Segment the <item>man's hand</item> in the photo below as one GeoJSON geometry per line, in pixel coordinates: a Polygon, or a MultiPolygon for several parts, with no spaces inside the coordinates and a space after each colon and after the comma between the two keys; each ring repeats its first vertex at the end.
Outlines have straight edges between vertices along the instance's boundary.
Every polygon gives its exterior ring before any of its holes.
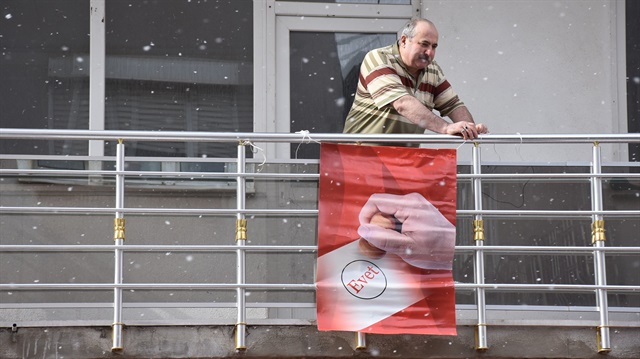
{"type": "Polygon", "coordinates": [[[435,207],[421,195],[417,193],[413,193],[405,195],[396,195],[379,193],[372,195],[362,208],[359,217],[360,225],[358,233],[373,246],[389,253],[396,254],[408,263],[417,267],[428,269],[440,269],[451,270],[455,243],[455,228],[435,207]],[[372,219],[379,213],[388,216],[393,216],[402,226],[400,233],[392,228],[385,227],[372,223],[372,219]]]}
{"type": "Polygon", "coordinates": [[[461,136],[466,140],[472,140],[478,137],[479,134],[483,134],[488,133],[488,129],[486,125],[482,124],[476,124],[472,122],[461,121],[449,124],[446,129],[446,134],[453,135],[461,136]]]}
{"type": "Polygon", "coordinates": [[[460,136],[467,140],[472,140],[478,137],[479,134],[485,134],[489,132],[488,127],[483,124],[475,124],[472,116],[466,106],[461,106],[452,111],[449,116],[453,122],[447,126],[446,131],[447,134],[460,136]]]}

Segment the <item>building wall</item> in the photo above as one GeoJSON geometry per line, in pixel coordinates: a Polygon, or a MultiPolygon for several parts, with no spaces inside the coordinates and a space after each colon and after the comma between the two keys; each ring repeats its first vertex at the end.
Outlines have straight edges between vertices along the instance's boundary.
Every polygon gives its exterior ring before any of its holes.
{"type": "MultiPolygon", "coordinates": [[[[624,22],[624,1],[470,1],[466,0],[432,1],[423,1],[423,15],[436,22],[440,35],[440,44],[436,58],[441,64],[445,73],[479,122],[486,122],[493,134],[520,134],[627,133],[626,106],[619,111],[620,104],[626,102],[624,89],[619,92],[619,85],[625,86],[624,68],[618,68],[620,60],[624,64],[624,30],[619,30],[619,24],[624,22]]],[[[506,151],[499,154],[489,149],[483,152],[483,158],[492,161],[530,160],[535,161],[589,161],[588,157],[575,148],[563,146],[541,150],[523,146],[516,151],[506,151]]],[[[607,161],[627,160],[626,150],[623,146],[608,148],[603,154],[607,161]]]]}

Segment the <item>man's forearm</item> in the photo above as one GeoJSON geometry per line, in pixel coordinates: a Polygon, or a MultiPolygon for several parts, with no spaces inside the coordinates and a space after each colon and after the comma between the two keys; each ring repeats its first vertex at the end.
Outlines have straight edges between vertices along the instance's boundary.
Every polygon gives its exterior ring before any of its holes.
{"type": "Polygon", "coordinates": [[[463,121],[468,122],[475,123],[475,122],[471,114],[466,106],[462,106],[453,110],[448,116],[454,123],[463,121]]]}
{"type": "Polygon", "coordinates": [[[410,95],[406,95],[391,103],[398,113],[409,120],[422,128],[438,133],[446,133],[446,130],[448,123],[440,117],[436,115],[426,107],[418,100],[414,97],[410,95]]]}
{"type": "Polygon", "coordinates": [[[437,133],[461,136],[466,140],[470,140],[477,138],[478,134],[488,133],[488,129],[485,125],[481,124],[476,125],[471,114],[465,106],[457,108],[451,112],[448,116],[452,119],[453,123],[448,122],[436,115],[413,96],[409,95],[405,95],[392,103],[393,106],[399,114],[408,119],[420,127],[437,133]]]}

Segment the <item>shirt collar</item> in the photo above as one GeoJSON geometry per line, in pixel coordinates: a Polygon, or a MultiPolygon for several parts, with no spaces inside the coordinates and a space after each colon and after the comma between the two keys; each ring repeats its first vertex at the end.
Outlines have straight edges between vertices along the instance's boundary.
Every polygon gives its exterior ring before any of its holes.
{"type": "MultiPolygon", "coordinates": [[[[392,47],[392,52],[393,56],[397,59],[399,64],[404,68],[406,72],[410,74],[411,72],[402,60],[399,49],[399,40],[395,42],[395,43],[392,47]]],[[[419,72],[418,76],[419,77],[426,72],[426,70],[431,64],[428,65],[419,72]]]]}

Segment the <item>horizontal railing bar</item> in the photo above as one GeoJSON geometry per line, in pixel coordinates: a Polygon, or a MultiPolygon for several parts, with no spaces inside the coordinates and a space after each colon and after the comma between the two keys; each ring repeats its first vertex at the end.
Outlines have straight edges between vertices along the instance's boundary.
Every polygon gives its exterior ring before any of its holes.
{"type": "MultiPolygon", "coordinates": [[[[500,311],[543,312],[586,313],[594,313],[598,312],[597,306],[581,306],[521,305],[508,305],[490,304],[486,306],[487,310],[500,311]]],[[[30,303],[0,303],[0,309],[70,309],[85,308],[89,309],[112,308],[113,302],[62,302],[52,303],[32,302],[30,303]]],[[[237,308],[237,302],[124,302],[122,307],[129,308],[140,308],[144,309],[153,308],[237,308]]],[[[316,302],[247,302],[245,306],[253,308],[316,308],[316,302]]],[[[611,307],[609,312],[618,313],[640,313],[640,307],[611,307]]],[[[456,310],[476,310],[477,306],[473,304],[456,304],[456,310]]]]}
{"type": "MultiPolygon", "coordinates": [[[[247,141],[305,143],[310,141],[347,142],[394,142],[435,143],[452,143],[457,144],[466,142],[459,137],[450,135],[420,134],[410,135],[402,134],[354,134],[332,133],[299,133],[217,132],[173,131],[134,131],[92,130],[30,129],[0,128],[0,139],[34,139],[38,140],[59,139],[94,140],[176,141],[193,142],[236,142],[247,141]]],[[[485,134],[468,144],[481,143],[515,143],[519,144],[540,143],[631,143],[640,142],[640,134],[631,133],[627,134],[521,134],[507,135],[485,134]]]]}
{"type": "Polygon", "coordinates": [[[640,173],[602,173],[598,174],[582,173],[501,173],[497,174],[457,174],[457,179],[513,179],[518,178],[529,179],[527,178],[535,179],[560,178],[562,179],[567,178],[571,179],[576,178],[576,179],[585,178],[587,179],[592,178],[640,178],[640,173]]]}
{"type": "MultiPolygon", "coordinates": [[[[123,175],[129,177],[154,176],[161,177],[187,177],[210,178],[235,178],[239,177],[252,178],[290,178],[315,179],[319,178],[319,174],[315,173],[265,173],[261,172],[249,173],[215,172],[183,172],[155,171],[126,171],[104,170],[60,170],[38,169],[0,169],[0,175],[8,176],[11,175],[17,176],[21,175],[60,176],[76,176],[81,177],[102,175],[100,176],[110,176],[123,175]]],[[[598,174],[582,173],[501,173],[499,174],[457,174],[457,179],[515,179],[519,178],[528,179],[549,179],[556,178],[565,179],[616,178],[640,178],[640,173],[602,173],[598,174]]]]}
{"type": "Polygon", "coordinates": [[[167,177],[191,177],[191,179],[200,178],[235,178],[239,177],[252,178],[276,178],[315,179],[319,179],[319,174],[315,173],[264,173],[260,172],[252,173],[243,173],[241,174],[229,172],[180,172],[158,171],[130,171],[88,170],[58,170],[36,169],[27,170],[15,169],[1,169],[0,175],[32,175],[49,176],[53,175],[60,176],[76,176],[80,177],[95,176],[99,175],[104,176],[112,176],[123,175],[127,177],[140,177],[144,176],[167,177]]]}
{"type": "Polygon", "coordinates": [[[455,214],[462,215],[471,215],[480,214],[484,216],[496,216],[501,217],[503,216],[511,218],[516,217],[542,216],[546,218],[547,216],[562,217],[589,217],[593,215],[606,215],[610,217],[615,216],[635,216],[640,215],[640,210],[604,210],[600,211],[586,210],[582,211],[574,210],[528,210],[524,211],[506,210],[457,210],[455,214]]]}
{"type": "MultiPolygon", "coordinates": [[[[116,156],[99,156],[77,155],[55,155],[39,154],[35,155],[21,154],[0,154],[0,160],[17,160],[40,161],[70,161],[85,162],[89,161],[116,162],[116,156]]],[[[230,158],[220,157],[170,157],[156,156],[152,157],[132,156],[126,156],[126,162],[143,162],[160,163],[164,162],[183,163],[237,163],[237,157],[230,158]]],[[[280,158],[278,159],[270,159],[266,164],[298,164],[319,165],[319,159],[290,159],[280,158]]],[[[246,158],[246,163],[254,165],[259,164],[264,164],[264,158],[255,157],[257,158],[246,158]]],[[[609,165],[619,167],[623,162],[614,162],[609,165]]],[[[634,166],[635,162],[628,162],[628,166],[634,166]]],[[[548,161],[544,164],[551,165],[548,161]]],[[[587,162],[584,166],[588,166],[587,162]]]]}
{"type": "MultiPolygon", "coordinates": [[[[36,161],[40,160],[63,161],[97,161],[114,162],[117,158],[113,156],[64,155],[55,155],[39,154],[35,155],[23,154],[0,154],[0,160],[25,160],[36,161]]],[[[181,163],[185,162],[204,163],[233,163],[237,162],[237,157],[230,158],[218,157],[168,157],[156,156],[152,157],[132,156],[126,156],[127,162],[152,162],[156,163],[167,162],[181,163]]],[[[591,162],[538,162],[532,161],[510,162],[500,161],[496,162],[492,161],[483,161],[481,166],[520,167],[525,166],[532,167],[590,167],[591,162]]],[[[267,164],[298,164],[319,165],[319,159],[296,159],[280,158],[278,159],[268,159],[267,164]]],[[[617,161],[615,162],[603,162],[603,167],[609,167],[640,168],[640,162],[625,162],[617,161]]],[[[252,164],[264,164],[264,158],[246,158],[246,162],[252,164]]],[[[461,160],[457,165],[464,166],[468,166],[471,164],[461,160]]]]}
{"type": "Polygon", "coordinates": [[[553,254],[575,254],[580,253],[589,254],[598,251],[602,252],[619,254],[636,253],[640,253],[640,247],[631,247],[627,246],[623,247],[603,247],[581,246],[576,247],[570,246],[514,246],[487,245],[483,246],[456,246],[455,248],[456,252],[468,252],[483,251],[487,252],[505,254],[526,252],[527,253],[542,254],[550,252],[553,254]]]}
{"type": "Polygon", "coordinates": [[[122,284],[102,283],[21,283],[13,283],[9,284],[0,284],[0,290],[101,290],[111,290],[115,288],[139,290],[168,290],[172,289],[199,290],[217,289],[222,290],[235,290],[239,288],[259,290],[311,290],[315,289],[315,284],[285,284],[265,283],[259,284],[215,283],[128,283],[122,284]]]}
{"type": "Polygon", "coordinates": [[[293,252],[317,252],[318,246],[268,245],[252,245],[248,244],[244,246],[224,245],[126,245],[122,246],[110,245],[44,245],[0,245],[0,252],[20,252],[24,251],[35,252],[63,252],[67,251],[72,252],[109,252],[115,249],[132,252],[149,252],[160,251],[183,252],[225,252],[230,251],[234,252],[240,250],[248,252],[270,252],[274,251],[293,252]]]}
{"type": "MultiPolygon", "coordinates": [[[[503,304],[487,304],[486,307],[488,310],[499,311],[524,311],[547,312],[557,312],[557,311],[578,313],[589,312],[598,312],[599,308],[596,306],[579,306],[557,305],[525,305],[503,304]]],[[[628,306],[630,307],[611,307],[610,312],[635,313],[640,313],[640,307],[628,306]]],[[[477,305],[475,304],[456,304],[456,310],[477,310],[477,305]]]]}
{"type": "Polygon", "coordinates": [[[455,283],[455,290],[464,290],[468,289],[473,290],[480,288],[491,291],[494,290],[516,290],[539,291],[552,291],[587,292],[599,289],[618,292],[640,292],[640,286],[628,285],[592,285],[570,284],[487,284],[460,283],[455,283]]]}
{"type": "Polygon", "coordinates": [[[242,210],[236,209],[210,209],[206,208],[196,209],[174,208],[121,208],[117,209],[113,208],[79,207],[12,207],[0,206],[0,213],[38,213],[61,214],[111,214],[116,212],[134,214],[162,214],[185,215],[235,215],[239,213],[250,215],[290,215],[294,214],[299,215],[318,215],[318,209],[312,209],[306,210],[302,209],[290,210],[264,209],[246,209],[242,210]]]}
{"type": "MultiPolygon", "coordinates": [[[[116,156],[108,156],[70,155],[24,154],[10,154],[4,153],[0,155],[0,160],[16,160],[39,161],[63,161],[84,162],[89,161],[112,162],[116,162],[116,156]]],[[[220,163],[237,162],[238,157],[165,157],[159,156],[155,157],[141,156],[127,156],[127,162],[192,162],[196,163],[201,162],[207,163],[214,162],[220,163]]],[[[258,163],[262,163],[262,159],[254,158],[247,158],[247,161],[254,161],[258,163]]],[[[313,158],[307,161],[314,161],[313,158]]]]}
{"type": "MultiPolygon", "coordinates": [[[[216,209],[196,208],[192,209],[178,208],[118,208],[74,207],[16,207],[0,206],[0,213],[11,213],[15,214],[24,213],[72,214],[82,214],[86,215],[95,214],[111,214],[116,212],[134,214],[162,214],[185,215],[234,215],[238,214],[259,215],[318,215],[318,209],[275,210],[277,209],[216,209]]],[[[529,210],[525,211],[507,210],[457,210],[456,213],[462,216],[480,214],[486,216],[510,217],[553,216],[557,218],[562,217],[582,217],[586,218],[595,215],[605,215],[611,217],[618,217],[635,216],[640,215],[640,210],[604,210],[600,211],[586,210],[529,210]]]]}
{"type": "MultiPolygon", "coordinates": [[[[112,308],[114,302],[79,302],[49,303],[33,302],[31,303],[0,303],[0,309],[23,309],[27,308],[32,309],[70,309],[85,308],[89,309],[112,308]]],[[[144,309],[153,308],[237,308],[237,302],[123,302],[123,308],[142,308],[144,309]]],[[[316,308],[315,302],[246,302],[247,308],[316,308]]]]}
{"type": "MultiPolygon", "coordinates": [[[[293,252],[317,252],[318,246],[266,245],[253,245],[249,244],[244,246],[224,245],[134,245],[127,244],[123,246],[109,245],[77,245],[43,244],[41,245],[0,245],[0,252],[110,252],[116,249],[132,252],[149,252],[160,251],[183,252],[221,252],[242,250],[249,252],[276,252],[280,251],[293,252]]],[[[589,254],[596,251],[619,254],[640,253],[640,247],[602,247],[580,246],[497,246],[455,246],[456,252],[468,252],[481,251],[497,253],[520,253],[524,252],[540,254],[550,252],[554,254],[575,254],[580,253],[589,254]]]]}
{"type": "MultiPolygon", "coordinates": [[[[9,284],[0,284],[0,290],[18,290],[23,291],[36,290],[110,290],[117,288],[128,290],[169,290],[173,289],[198,290],[216,289],[221,290],[234,290],[238,288],[260,290],[315,290],[315,284],[287,284],[265,283],[258,284],[214,283],[128,283],[124,284],[102,283],[13,283],[9,284]]],[[[502,283],[490,284],[456,283],[454,285],[456,290],[474,290],[478,288],[489,290],[517,290],[550,291],[588,292],[600,289],[618,292],[640,292],[640,286],[628,285],[592,285],[570,284],[508,284],[502,283]]]]}

